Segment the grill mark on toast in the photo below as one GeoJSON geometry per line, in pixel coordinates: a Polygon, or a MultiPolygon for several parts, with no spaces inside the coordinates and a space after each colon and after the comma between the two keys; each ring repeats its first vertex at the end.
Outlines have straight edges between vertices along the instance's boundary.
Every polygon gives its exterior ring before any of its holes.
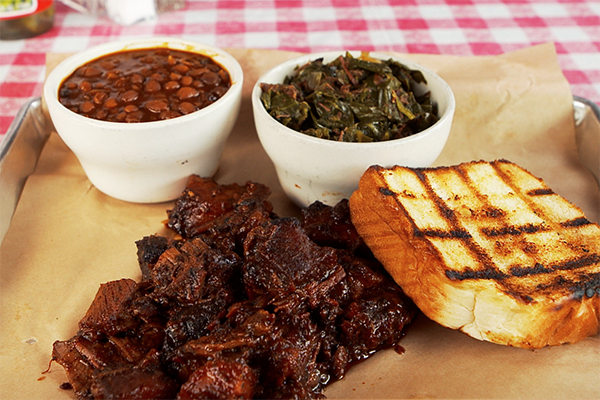
{"type": "Polygon", "coordinates": [[[556,193],[551,189],[549,188],[539,188],[541,189],[536,189],[528,191],[527,194],[527,195],[531,196],[535,196],[552,195],[556,193]]]}
{"type": "Polygon", "coordinates": [[[395,193],[388,188],[386,187],[380,187],[379,189],[380,193],[381,193],[386,196],[394,196],[395,193]]]}
{"type": "MultiPolygon", "coordinates": [[[[587,254],[557,263],[546,264],[542,262],[537,262],[532,257],[532,265],[513,266],[501,271],[493,261],[493,255],[487,253],[470,233],[462,226],[461,217],[458,210],[451,209],[449,204],[435,193],[427,174],[430,170],[436,172],[447,168],[437,168],[415,168],[411,170],[424,186],[424,191],[430,198],[438,211],[440,218],[444,218],[450,229],[419,229],[416,222],[402,203],[401,197],[415,197],[407,191],[397,193],[388,186],[380,186],[379,190],[382,195],[392,197],[398,208],[410,220],[415,237],[455,240],[460,240],[481,268],[474,269],[465,266],[463,270],[447,269],[443,272],[447,278],[454,281],[473,280],[493,280],[505,287],[506,292],[525,301],[533,301],[530,290],[558,290],[567,291],[574,296],[587,296],[600,295],[600,274],[596,274],[595,279],[584,278],[576,270],[600,263],[600,254],[587,254]],[[527,276],[540,276],[542,280],[536,287],[530,288],[521,287],[515,280],[527,276]],[[564,276],[552,277],[558,271],[563,271],[564,276]]],[[[503,159],[490,164],[500,180],[511,189],[511,195],[516,195],[530,207],[532,211],[541,216],[546,222],[540,224],[532,223],[515,226],[504,220],[509,217],[505,210],[493,206],[486,195],[477,190],[477,183],[470,180],[467,166],[453,169],[468,187],[476,188],[473,193],[479,200],[482,207],[477,211],[482,218],[490,218],[498,222],[497,227],[482,227],[480,232],[492,240],[501,240],[501,236],[512,236],[516,239],[520,236],[526,239],[528,235],[561,227],[574,229],[593,223],[582,216],[568,221],[556,222],[547,221],[545,215],[535,202],[534,197],[557,195],[551,189],[541,188],[524,192],[516,186],[509,172],[501,170],[503,159]]]]}
{"type": "MultiPolygon", "coordinates": [[[[504,279],[511,276],[520,277],[543,274],[549,274],[553,273],[557,270],[565,271],[589,267],[600,262],[600,254],[592,254],[585,256],[577,257],[560,263],[549,266],[546,266],[538,262],[532,267],[515,266],[510,268],[510,274],[506,274],[501,272],[486,279],[504,279]]],[[[486,276],[485,271],[479,271],[465,270],[464,272],[452,271],[446,271],[446,274],[449,278],[462,280],[475,278],[482,279],[481,275],[486,276]]]]}
{"type": "MultiPolygon", "coordinates": [[[[499,160],[491,163],[498,174],[506,184],[510,186],[532,210],[546,220],[543,230],[564,229],[576,231],[577,228],[591,224],[593,223],[583,216],[569,220],[553,222],[547,219],[545,214],[531,198],[538,196],[551,196],[556,194],[552,189],[545,187],[524,192],[519,191],[508,174],[503,171],[499,166],[502,163],[511,163],[505,160],[499,160]]],[[[553,263],[550,265],[544,265],[537,263],[532,267],[514,267],[509,270],[515,276],[550,274],[560,271],[569,272],[587,268],[596,264],[600,263],[600,254],[591,252],[582,246],[580,249],[584,254],[565,260],[559,263],[553,263]]],[[[568,288],[574,294],[582,289],[581,286],[573,285],[568,288]]],[[[556,287],[565,287],[564,283],[555,282],[556,287]]],[[[577,284],[581,284],[582,281],[578,279],[577,284]]],[[[529,233],[529,232],[523,229],[523,233],[529,233]]]]}
{"type": "Polygon", "coordinates": [[[571,220],[562,222],[561,225],[566,228],[571,228],[583,226],[593,223],[586,218],[582,217],[571,220]]]}
{"type": "Polygon", "coordinates": [[[485,227],[481,229],[483,233],[490,237],[495,237],[509,235],[515,235],[530,234],[540,232],[548,229],[546,226],[537,224],[527,224],[520,226],[512,226],[508,225],[500,228],[487,228],[485,227]]]}
{"type": "Polygon", "coordinates": [[[534,263],[536,264],[532,267],[515,266],[510,268],[510,272],[513,276],[518,277],[522,277],[531,275],[535,275],[547,273],[552,273],[553,269],[547,267],[540,263],[534,263]]]}
{"type": "Polygon", "coordinates": [[[582,256],[568,260],[567,260],[562,263],[554,265],[553,268],[559,270],[571,270],[583,268],[599,263],[600,263],[600,255],[595,253],[584,256],[582,256]]]}
{"type": "MultiPolygon", "coordinates": [[[[452,227],[449,231],[433,230],[419,230],[415,225],[415,236],[425,236],[449,239],[460,239],[468,249],[472,252],[473,256],[481,265],[482,269],[476,271],[468,268],[462,271],[448,269],[444,272],[448,278],[452,280],[475,279],[505,279],[505,274],[498,269],[489,254],[482,249],[473,239],[472,235],[460,226],[454,210],[450,209],[446,202],[435,193],[427,176],[424,172],[427,168],[417,168],[413,171],[423,184],[426,192],[434,202],[441,215],[448,223],[452,227]]],[[[457,171],[462,180],[468,184],[472,184],[464,170],[460,168],[457,171]]]]}
{"type": "Polygon", "coordinates": [[[422,237],[434,237],[438,238],[459,239],[468,239],[472,238],[471,234],[466,231],[467,230],[461,229],[453,229],[449,231],[446,231],[434,229],[420,230],[416,226],[414,232],[415,236],[422,237]]]}
{"type": "Polygon", "coordinates": [[[450,270],[446,270],[445,274],[449,279],[454,280],[470,280],[474,279],[487,280],[496,280],[500,281],[511,276],[496,269],[487,268],[482,270],[474,270],[470,268],[466,268],[466,269],[462,271],[450,270]]]}
{"type": "Polygon", "coordinates": [[[553,286],[562,287],[566,287],[575,299],[581,300],[584,296],[590,298],[596,296],[600,296],[600,272],[592,272],[594,273],[581,274],[576,281],[565,278],[561,275],[557,276],[552,285],[540,285],[539,289],[542,290],[553,286]]]}
{"type": "Polygon", "coordinates": [[[584,291],[585,297],[591,298],[596,295],[600,297],[600,271],[595,273],[585,274],[585,284],[579,286],[580,290],[584,291]]]}

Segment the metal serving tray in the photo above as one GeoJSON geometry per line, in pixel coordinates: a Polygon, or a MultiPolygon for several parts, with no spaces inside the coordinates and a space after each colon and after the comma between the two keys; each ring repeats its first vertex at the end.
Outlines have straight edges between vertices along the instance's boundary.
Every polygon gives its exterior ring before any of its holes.
{"type": "Polygon", "coordinates": [[[585,166],[591,171],[600,186],[600,109],[598,105],[586,99],[579,97],[574,97],[574,113],[576,142],[580,159],[585,166]]]}
{"type": "Polygon", "coordinates": [[[20,109],[0,145],[0,244],[8,228],[17,205],[27,178],[34,172],[41,152],[51,132],[52,125],[43,112],[41,98],[37,97],[29,100],[20,109]]]}
{"type": "MultiPolygon", "coordinates": [[[[29,100],[19,111],[0,145],[0,244],[7,231],[27,179],[35,170],[39,156],[52,130],[52,124],[43,112],[41,98],[37,97],[29,100]]],[[[584,98],[574,97],[573,101],[576,141],[581,161],[592,173],[600,184],[600,108],[594,103],[584,98]]]]}

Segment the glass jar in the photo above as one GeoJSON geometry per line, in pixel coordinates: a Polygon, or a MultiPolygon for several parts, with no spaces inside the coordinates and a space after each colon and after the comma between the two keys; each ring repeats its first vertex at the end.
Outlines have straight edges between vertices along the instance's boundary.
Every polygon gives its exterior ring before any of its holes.
{"type": "Polygon", "coordinates": [[[0,0],[0,40],[12,40],[29,38],[43,33],[51,29],[54,23],[54,4],[53,0],[0,0]]]}
{"type": "Polygon", "coordinates": [[[185,7],[185,0],[62,0],[62,3],[77,11],[97,16],[106,16],[113,21],[121,25],[131,25],[137,22],[155,17],[160,14],[181,9],[185,7]]]}

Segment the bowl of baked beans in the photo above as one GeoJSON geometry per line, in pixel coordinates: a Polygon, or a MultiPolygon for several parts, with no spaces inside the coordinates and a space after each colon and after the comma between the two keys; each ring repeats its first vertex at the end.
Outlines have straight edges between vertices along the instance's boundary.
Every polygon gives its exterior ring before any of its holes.
{"type": "Polygon", "coordinates": [[[179,197],[191,173],[209,177],[217,171],[225,144],[239,114],[243,81],[242,68],[234,57],[222,49],[169,36],[104,43],[70,56],[51,71],[46,80],[43,92],[51,119],[58,134],[77,157],[92,184],[100,191],[112,197],[131,202],[152,203],[172,200],[179,197]]]}

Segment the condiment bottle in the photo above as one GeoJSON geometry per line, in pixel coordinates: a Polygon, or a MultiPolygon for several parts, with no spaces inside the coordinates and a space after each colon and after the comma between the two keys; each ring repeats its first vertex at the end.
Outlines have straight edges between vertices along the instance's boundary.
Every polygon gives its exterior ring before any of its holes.
{"type": "Polygon", "coordinates": [[[0,40],[12,40],[29,38],[43,33],[51,29],[54,23],[54,0],[4,0],[0,2],[0,40]]]}

